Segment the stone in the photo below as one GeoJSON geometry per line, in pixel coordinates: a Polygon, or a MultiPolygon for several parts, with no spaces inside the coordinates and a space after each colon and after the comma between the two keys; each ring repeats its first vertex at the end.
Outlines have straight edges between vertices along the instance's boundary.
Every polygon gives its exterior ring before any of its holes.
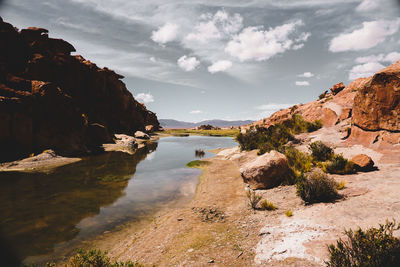
{"type": "Polygon", "coordinates": [[[354,100],[354,105],[352,119],[353,125],[367,131],[377,131],[382,130],[394,132],[400,131],[400,61],[397,61],[396,63],[378,72],[358,92],[354,100]]]}
{"type": "Polygon", "coordinates": [[[146,125],[145,128],[146,133],[151,133],[155,131],[155,126],[153,125],[146,125]]]}
{"type": "Polygon", "coordinates": [[[274,187],[280,184],[285,178],[288,173],[289,168],[287,159],[284,155],[276,151],[272,151],[262,155],[251,161],[243,164],[240,170],[243,179],[245,183],[248,183],[251,189],[266,189],[274,187]]]}
{"type": "Polygon", "coordinates": [[[362,171],[369,171],[374,170],[374,161],[368,156],[364,154],[359,154],[355,156],[350,160],[356,165],[357,170],[362,171]]]}
{"type": "Polygon", "coordinates": [[[135,138],[139,139],[143,139],[147,140],[150,139],[150,136],[147,134],[141,131],[136,131],[134,135],[135,138]]]}
{"type": "Polygon", "coordinates": [[[343,82],[341,82],[336,84],[331,88],[330,89],[333,95],[335,95],[342,91],[345,87],[345,84],[344,86],[343,82]]]}

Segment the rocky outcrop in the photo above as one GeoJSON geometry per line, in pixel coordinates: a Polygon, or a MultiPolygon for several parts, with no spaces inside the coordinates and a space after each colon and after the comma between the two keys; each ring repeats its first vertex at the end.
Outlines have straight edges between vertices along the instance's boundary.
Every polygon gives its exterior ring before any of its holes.
{"type": "Polygon", "coordinates": [[[257,157],[256,159],[243,164],[240,170],[243,179],[245,183],[248,183],[251,189],[264,189],[271,188],[280,184],[285,178],[288,173],[288,161],[284,155],[276,151],[272,151],[257,157]]]}
{"type": "Polygon", "coordinates": [[[365,86],[360,90],[355,98],[354,103],[353,117],[352,122],[363,130],[372,131],[384,130],[393,132],[400,131],[400,60],[398,62],[386,68],[375,74],[365,86]]]}
{"type": "Polygon", "coordinates": [[[339,82],[341,83],[336,84],[331,88],[330,89],[333,95],[335,95],[342,91],[345,87],[346,86],[342,83],[344,82],[339,82]]]}
{"type": "Polygon", "coordinates": [[[355,165],[358,171],[372,171],[374,168],[374,161],[368,156],[364,154],[361,154],[354,156],[351,160],[355,165]]]}
{"type": "Polygon", "coordinates": [[[91,62],[78,55],[70,55],[76,49],[66,41],[59,39],[49,38],[47,29],[38,28],[30,28],[19,31],[10,24],[3,22],[0,17],[0,144],[1,148],[0,161],[9,161],[48,149],[52,149],[62,155],[74,155],[98,150],[102,143],[112,141],[112,135],[116,133],[132,135],[138,130],[145,131],[145,127],[151,125],[154,131],[160,127],[155,113],[148,111],[144,104],[137,102],[121,80],[122,76],[106,68],[101,69],[91,62]]]}
{"type": "Polygon", "coordinates": [[[354,105],[352,117],[352,127],[349,142],[356,143],[360,143],[367,146],[372,145],[381,148],[389,147],[400,142],[400,61],[399,61],[380,71],[370,78],[366,78],[354,100],[354,105]]]}

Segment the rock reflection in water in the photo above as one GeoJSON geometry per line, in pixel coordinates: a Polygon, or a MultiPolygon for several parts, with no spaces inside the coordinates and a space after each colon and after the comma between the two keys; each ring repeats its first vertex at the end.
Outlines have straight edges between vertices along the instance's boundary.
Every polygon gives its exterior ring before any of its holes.
{"type": "Polygon", "coordinates": [[[22,173],[18,172],[8,173],[0,173],[0,237],[15,254],[21,260],[30,255],[44,254],[52,251],[55,244],[73,239],[80,232],[76,225],[85,218],[95,215],[100,212],[100,208],[111,204],[124,195],[124,190],[128,184],[129,179],[134,175],[138,163],[146,158],[146,155],[156,149],[158,143],[152,143],[147,147],[140,150],[134,155],[116,152],[107,153],[85,159],[77,163],[61,167],[48,174],[42,173],[22,173]]]}

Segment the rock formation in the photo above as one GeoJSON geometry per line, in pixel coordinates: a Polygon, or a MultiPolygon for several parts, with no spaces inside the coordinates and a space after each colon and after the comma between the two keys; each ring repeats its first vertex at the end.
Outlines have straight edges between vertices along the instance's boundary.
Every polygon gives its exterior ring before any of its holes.
{"type": "Polygon", "coordinates": [[[285,156],[278,152],[274,150],[270,152],[257,157],[255,160],[248,162],[241,167],[240,170],[244,182],[249,184],[251,189],[262,189],[271,188],[280,184],[285,178],[288,173],[288,162],[285,156]]]}
{"type": "Polygon", "coordinates": [[[38,28],[30,28],[19,31],[10,24],[5,22],[0,17],[0,144],[1,148],[0,161],[8,161],[27,156],[32,153],[38,153],[46,149],[54,149],[58,154],[69,155],[96,151],[103,142],[112,142],[112,134],[119,133],[132,135],[138,130],[145,131],[146,126],[153,126],[152,129],[159,129],[159,124],[155,113],[148,111],[144,105],[136,101],[121,80],[122,76],[106,68],[101,69],[94,64],[78,55],[71,55],[75,50],[73,46],[64,40],[49,38],[47,29],[38,28]]]}

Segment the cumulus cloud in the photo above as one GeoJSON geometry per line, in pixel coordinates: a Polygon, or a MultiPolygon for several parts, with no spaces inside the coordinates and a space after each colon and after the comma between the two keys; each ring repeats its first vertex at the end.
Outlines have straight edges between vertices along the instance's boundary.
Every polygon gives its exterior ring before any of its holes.
{"type": "Polygon", "coordinates": [[[265,30],[261,27],[248,27],[244,29],[238,34],[234,35],[232,40],[227,45],[225,49],[226,52],[242,61],[251,60],[262,61],[267,60],[277,54],[285,52],[287,50],[301,48],[302,42],[306,41],[310,35],[309,33],[303,33],[298,36],[293,36],[297,27],[303,25],[303,21],[300,20],[293,22],[265,30]]]}
{"type": "Polygon", "coordinates": [[[398,30],[400,26],[400,18],[392,21],[384,20],[380,20],[367,22],[363,22],[362,27],[363,28],[357,29],[350,33],[343,33],[336,37],[331,40],[329,50],[332,52],[355,51],[364,50],[374,47],[379,44],[383,42],[386,38],[388,36],[395,34],[398,30]]]}
{"type": "Polygon", "coordinates": [[[393,63],[399,60],[400,60],[400,53],[398,52],[393,52],[386,54],[386,55],[382,53],[377,55],[373,55],[362,57],[360,57],[356,58],[355,62],[357,63],[361,63],[380,62],[384,62],[393,63]]]}
{"type": "Polygon", "coordinates": [[[295,82],[296,86],[308,86],[311,84],[307,81],[297,81],[295,82]]]}
{"type": "Polygon", "coordinates": [[[151,39],[155,42],[160,44],[164,44],[175,40],[178,36],[178,32],[179,26],[175,24],[171,23],[167,23],[162,26],[156,31],[153,31],[152,34],[151,39]]]}
{"type": "Polygon", "coordinates": [[[145,94],[147,93],[140,93],[135,96],[135,97],[137,101],[147,104],[148,103],[154,102],[154,96],[149,93],[145,94]]]}
{"type": "Polygon", "coordinates": [[[232,67],[232,62],[227,60],[221,60],[214,63],[208,67],[208,71],[211,73],[223,72],[232,67]]]}
{"type": "Polygon", "coordinates": [[[399,60],[400,60],[400,53],[396,52],[392,52],[388,54],[387,54],[384,59],[383,61],[386,62],[393,63],[399,60]]]}
{"type": "Polygon", "coordinates": [[[376,9],[378,6],[379,8],[380,1],[378,0],[364,0],[357,6],[356,10],[359,12],[361,12],[370,11],[376,9]]]}
{"type": "Polygon", "coordinates": [[[214,15],[209,13],[200,15],[201,21],[195,26],[194,31],[190,33],[185,37],[185,41],[196,41],[204,43],[212,39],[220,39],[226,37],[239,31],[243,26],[243,19],[240,14],[231,15],[223,10],[219,10],[214,15]]]}
{"type": "Polygon", "coordinates": [[[270,116],[271,114],[279,110],[287,108],[293,106],[293,104],[289,104],[273,103],[268,103],[270,104],[259,105],[261,106],[256,106],[255,109],[263,111],[256,117],[260,118],[261,116],[261,118],[270,116]]]}
{"type": "Polygon", "coordinates": [[[314,74],[310,72],[304,72],[303,74],[299,74],[298,77],[307,78],[315,77],[314,76],[314,74]]]}
{"type": "Polygon", "coordinates": [[[385,67],[381,64],[377,62],[370,62],[363,64],[354,66],[350,71],[349,76],[349,80],[355,80],[355,79],[368,77],[373,75],[377,72],[385,67]]]}
{"type": "Polygon", "coordinates": [[[194,70],[199,66],[200,62],[196,57],[189,57],[185,55],[180,58],[179,58],[177,62],[179,67],[184,70],[184,71],[189,72],[194,70]]]}
{"type": "Polygon", "coordinates": [[[204,112],[200,110],[194,110],[190,111],[190,114],[203,114],[204,112]]]}

